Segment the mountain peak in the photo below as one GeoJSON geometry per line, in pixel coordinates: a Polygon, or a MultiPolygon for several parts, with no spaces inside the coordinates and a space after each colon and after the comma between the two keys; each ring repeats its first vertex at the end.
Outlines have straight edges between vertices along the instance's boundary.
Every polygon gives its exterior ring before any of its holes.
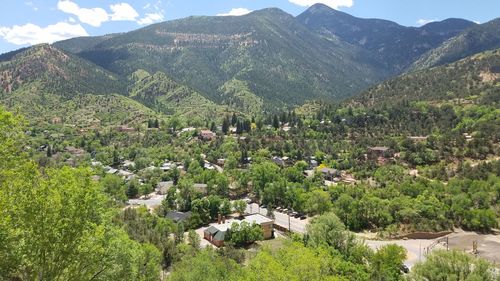
{"type": "Polygon", "coordinates": [[[254,11],[249,14],[250,15],[256,15],[275,16],[288,16],[292,17],[292,16],[279,8],[271,7],[273,8],[266,8],[259,10],[254,11]]]}

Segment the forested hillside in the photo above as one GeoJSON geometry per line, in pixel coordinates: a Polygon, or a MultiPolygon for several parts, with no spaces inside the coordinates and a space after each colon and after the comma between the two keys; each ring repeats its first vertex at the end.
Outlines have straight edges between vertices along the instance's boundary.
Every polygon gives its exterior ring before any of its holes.
{"type": "Polygon", "coordinates": [[[403,102],[435,102],[437,103],[445,101],[460,104],[475,104],[494,105],[498,104],[500,92],[500,49],[479,53],[448,65],[433,68],[409,73],[382,83],[370,89],[366,92],[352,100],[353,103],[360,103],[366,106],[371,106],[380,107],[386,105],[394,105],[403,102]]]}
{"type": "Polygon", "coordinates": [[[475,25],[475,23],[461,19],[449,19],[439,22],[433,22],[418,28],[402,26],[394,22],[381,19],[368,19],[358,18],[334,9],[322,4],[315,4],[296,18],[310,29],[325,37],[334,40],[342,40],[366,50],[383,63],[384,67],[389,70],[392,74],[399,74],[424,53],[438,46],[444,41],[457,35],[466,29],[475,25]]]}
{"type": "Polygon", "coordinates": [[[500,48],[500,35],[498,31],[500,28],[500,19],[498,18],[489,22],[475,26],[448,40],[436,48],[429,51],[416,61],[412,65],[409,69],[410,71],[419,70],[454,62],[477,53],[489,50],[500,48]]]}
{"type": "MultiPolygon", "coordinates": [[[[342,41],[322,38],[302,25],[292,16],[278,9],[266,9],[239,17],[193,17],[156,24],[131,32],[110,37],[105,40],[93,38],[94,43],[88,44],[89,48],[80,51],[76,54],[120,75],[128,75],[141,68],[151,73],[162,71],[180,83],[185,84],[196,90],[201,94],[217,102],[228,102],[218,92],[227,82],[239,80],[247,85],[242,91],[255,95],[273,105],[299,104],[308,99],[336,99],[349,96],[387,76],[384,67],[365,51],[342,41]]],[[[75,52],[74,43],[82,39],[74,39],[57,43],[57,47],[75,52]]],[[[241,97],[248,94],[237,94],[241,97]]],[[[244,103],[254,102],[250,100],[244,103]]]]}

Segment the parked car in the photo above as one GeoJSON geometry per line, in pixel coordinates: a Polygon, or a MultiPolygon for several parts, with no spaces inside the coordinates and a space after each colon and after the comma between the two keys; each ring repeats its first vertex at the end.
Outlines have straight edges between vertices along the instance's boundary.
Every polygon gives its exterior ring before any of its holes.
{"type": "Polygon", "coordinates": [[[409,269],[405,264],[403,264],[400,266],[400,270],[404,273],[406,274],[409,273],[410,270],[409,269]]]}

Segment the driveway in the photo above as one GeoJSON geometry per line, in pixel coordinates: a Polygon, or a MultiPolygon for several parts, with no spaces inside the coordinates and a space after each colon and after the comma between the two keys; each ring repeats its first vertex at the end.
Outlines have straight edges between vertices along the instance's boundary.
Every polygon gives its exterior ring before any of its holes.
{"type": "MultiPolygon", "coordinates": [[[[274,219],[276,224],[282,227],[289,229],[293,232],[304,234],[306,229],[306,225],[308,224],[308,219],[301,220],[297,218],[291,216],[289,217],[286,213],[282,213],[275,210],[274,213],[275,218],[274,219]]],[[[245,212],[251,214],[258,213],[265,216],[267,215],[267,209],[259,207],[257,203],[248,204],[245,212]]]]}
{"type": "Polygon", "coordinates": [[[150,194],[148,198],[138,199],[131,199],[126,202],[130,205],[143,205],[147,207],[148,209],[152,209],[156,207],[161,205],[161,203],[166,196],[167,195],[159,195],[155,193],[154,194],[150,194]]]}

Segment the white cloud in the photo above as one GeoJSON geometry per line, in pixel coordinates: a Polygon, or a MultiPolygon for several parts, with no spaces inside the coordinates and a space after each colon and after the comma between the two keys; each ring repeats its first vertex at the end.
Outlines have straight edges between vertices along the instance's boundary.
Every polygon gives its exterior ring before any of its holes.
{"type": "Polygon", "coordinates": [[[160,12],[156,12],[158,13],[148,13],[142,18],[136,22],[142,25],[146,25],[151,24],[155,22],[162,21],[164,18],[163,14],[160,12]]]}
{"type": "Polygon", "coordinates": [[[67,20],[71,23],[76,23],[76,20],[72,17],[71,17],[67,20]]]}
{"type": "Polygon", "coordinates": [[[234,8],[227,13],[216,14],[218,15],[216,16],[240,16],[245,15],[253,11],[245,8],[234,8]]]}
{"type": "Polygon", "coordinates": [[[418,19],[420,20],[416,20],[418,21],[416,22],[418,26],[422,26],[425,25],[429,23],[439,21],[436,19],[418,19]]]}
{"type": "Polygon", "coordinates": [[[80,36],[87,36],[89,35],[85,29],[79,24],[72,24],[65,22],[58,22],[58,23],[45,27],[41,27],[32,23],[28,23],[21,26],[17,25],[10,27],[0,27],[0,37],[10,43],[18,45],[24,45],[28,44],[31,45],[43,43],[52,43],[58,41],[80,36]]]}
{"type": "Polygon", "coordinates": [[[163,12],[158,6],[162,4],[160,0],[154,5],[149,4],[144,7],[146,9],[155,10],[145,14],[141,19],[138,12],[129,4],[124,2],[113,4],[109,6],[111,12],[109,13],[101,7],[91,8],[82,8],[76,3],[71,0],[59,0],[57,5],[58,9],[66,13],[71,14],[76,16],[80,22],[88,24],[95,27],[99,27],[103,23],[109,21],[134,21],[141,25],[150,24],[164,19],[163,12]]]}
{"type": "Polygon", "coordinates": [[[127,3],[117,3],[119,4],[114,4],[110,6],[110,8],[113,12],[110,16],[112,21],[135,21],[138,16],[139,18],[139,15],[135,9],[127,3]]]}
{"type": "Polygon", "coordinates": [[[340,7],[352,7],[353,5],[353,0],[290,0],[288,1],[297,5],[304,6],[306,7],[311,6],[317,3],[320,3],[328,6],[332,8],[337,9],[340,7]]]}
{"type": "Polygon", "coordinates": [[[36,7],[34,3],[32,1],[29,1],[25,2],[26,5],[30,7],[35,11],[38,11],[38,7],[36,7]]]}
{"type": "Polygon", "coordinates": [[[83,23],[85,23],[95,27],[99,27],[102,23],[108,21],[110,18],[108,14],[104,9],[100,8],[90,8],[92,9],[85,8],[81,8],[75,3],[70,0],[59,0],[57,7],[60,10],[66,13],[75,15],[83,23]]]}

